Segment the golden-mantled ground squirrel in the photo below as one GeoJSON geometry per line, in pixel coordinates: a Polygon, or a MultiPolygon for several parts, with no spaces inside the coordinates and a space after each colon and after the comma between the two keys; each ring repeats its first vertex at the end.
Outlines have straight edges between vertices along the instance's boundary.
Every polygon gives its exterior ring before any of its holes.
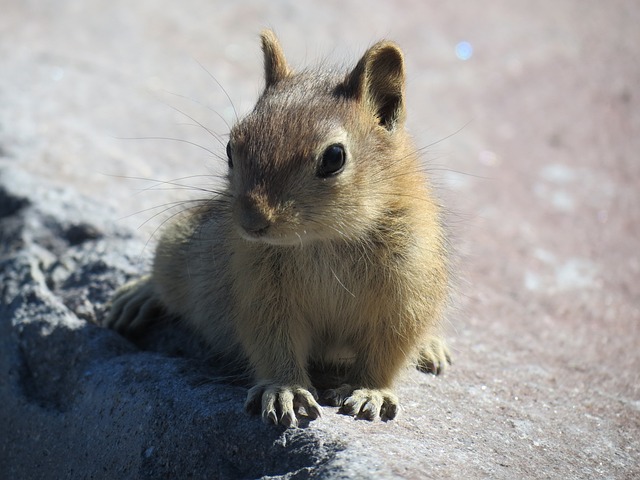
{"type": "Polygon", "coordinates": [[[448,350],[440,337],[440,325],[448,294],[447,254],[440,210],[422,170],[417,149],[405,130],[405,75],[402,51],[393,43],[383,40],[370,48],[351,71],[342,75],[320,70],[292,71],[273,32],[265,31],[261,36],[265,68],[265,88],[252,112],[233,126],[227,147],[228,175],[224,192],[177,217],[164,231],[157,248],[152,273],[118,290],[106,323],[124,334],[149,328],[158,307],[177,316],[202,335],[213,353],[230,356],[246,363],[255,380],[245,404],[248,411],[261,414],[264,421],[294,427],[302,415],[314,420],[322,412],[310,370],[341,363],[344,379],[321,393],[321,399],[349,414],[368,419],[396,417],[399,402],[391,387],[402,368],[415,361],[420,369],[438,374],[449,362],[448,350]]]}

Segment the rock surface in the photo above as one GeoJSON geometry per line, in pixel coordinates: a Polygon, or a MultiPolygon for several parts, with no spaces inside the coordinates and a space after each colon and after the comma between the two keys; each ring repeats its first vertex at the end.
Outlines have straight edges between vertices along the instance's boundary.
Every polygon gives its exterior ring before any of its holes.
{"type": "Polygon", "coordinates": [[[373,3],[342,2],[245,2],[241,3],[98,0],[60,2],[1,2],[0,28],[0,477],[11,478],[424,478],[637,478],[640,474],[640,165],[636,156],[640,148],[640,64],[636,63],[640,9],[636,2],[618,0],[607,3],[496,1],[489,8],[474,1],[373,3]],[[113,289],[147,269],[155,230],[190,187],[209,184],[220,171],[223,148],[174,107],[224,135],[227,126],[205,104],[231,123],[235,114],[226,96],[197,62],[205,66],[226,89],[240,115],[248,110],[260,86],[261,62],[256,35],[266,24],[276,29],[294,66],[325,57],[350,65],[371,42],[386,36],[402,44],[408,61],[410,125],[420,145],[429,145],[424,158],[451,212],[450,222],[460,261],[459,301],[449,329],[456,362],[443,379],[408,371],[398,387],[404,407],[397,421],[372,423],[352,420],[328,408],[323,418],[295,431],[268,427],[241,411],[246,389],[210,379],[216,369],[175,328],[137,345],[98,325],[113,289]],[[121,178],[182,179],[167,184],[121,178]],[[214,152],[210,156],[182,141],[194,142],[214,152]]]}

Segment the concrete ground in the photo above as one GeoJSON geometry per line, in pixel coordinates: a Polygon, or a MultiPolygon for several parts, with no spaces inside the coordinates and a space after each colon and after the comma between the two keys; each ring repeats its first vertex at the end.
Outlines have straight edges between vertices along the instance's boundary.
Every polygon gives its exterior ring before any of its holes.
{"type": "MultiPolygon", "coordinates": [[[[274,27],[292,64],[302,66],[324,59],[350,66],[372,42],[384,37],[397,41],[407,54],[409,126],[420,146],[426,146],[424,158],[447,206],[460,275],[456,309],[450,317],[450,336],[456,362],[445,377],[434,379],[411,374],[400,387],[405,409],[399,422],[372,427],[353,424],[391,446],[378,454],[410,458],[412,453],[393,450],[394,436],[411,436],[430,453],[409,460],[402,475],[462,478],[637,478],[640,474],[640,75],[640,4],[632,1],[497,1],[299,2],[110,1],[0,2],[0,160],[113,207],[124,226],[140,227],[139,236],[149,238],[160,223],[151,208],[189,195],[181,190],[144,190],[150,183],[125,177],[169,179],[220,171],[224,163],[187,143],[157,139],[165,136],[195,142],[222,154],[224,148],[201,132],[178,109],[224,134],[235,113],[247,113],[262,85],[258,32],[265,27],[274,27]]],[[[317,428],[331,430],[331,418],[317,428]]]]}

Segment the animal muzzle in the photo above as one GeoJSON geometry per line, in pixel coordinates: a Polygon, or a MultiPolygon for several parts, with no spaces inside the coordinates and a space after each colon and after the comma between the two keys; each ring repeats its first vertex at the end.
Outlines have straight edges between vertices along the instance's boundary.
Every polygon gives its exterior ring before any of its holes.
{"type": "Polygon", "coordinates": [[[244,195],[240,197],[236,203],[235,214],[236,220],[240,228],[249,236],[253,238],[257,238],[266,234],[273,222],[273,214],[268,207],[265,202],[261,197],[254,195],[244,195]]]}

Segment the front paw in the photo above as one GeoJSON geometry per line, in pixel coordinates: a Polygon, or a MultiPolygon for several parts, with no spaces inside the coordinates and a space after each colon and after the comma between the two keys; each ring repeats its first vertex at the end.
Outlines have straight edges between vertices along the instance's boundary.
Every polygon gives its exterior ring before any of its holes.
{"type": "Polygon", "coordinates": [[[374,420],[379,418],[383,420],[390,420],[396,417],[399,409],[399,402],[397,397],[394,393],[387,389],[355,389],[349,385],[345,384],[338,388],[324,391],[323,399],[329,404],[333,406],[339,406],[341,413],[359,418],[370,420],[374,420]]]}
{"type": "Polygon", "coordinates": [[[110,303],[110,307],[108,315],[105,322],[105,326],[115,330],[124,335],[135,335],[143,330],[158,317],[160,308],[150,276],[146,276],[129,283],[120,288],[115,294],[110,303]]]}
{"type": "Polygon", "coordinates": [[[416,368],[421,371],[427,373],[431,373],[435,375],[439,375],[443,373],[452,362],[450,353],[445,341],[437,337],[430,337],[423,345],[420,349],[416,368]]]}
{"type": "Polygon", "coordinates": [[[245,404],[245,410],[252,414],[260,414],[264,422],[270,424],[281,424],[288,428],[298,426],[298,415],[302,415],[301,409],[304,409],[305,416],[312,420],[321,416],[321,406],[316,402],[316,398],[308,389],[295,385],[284,385],[267,382],[261,382],[249,390],[245,404]]]}

